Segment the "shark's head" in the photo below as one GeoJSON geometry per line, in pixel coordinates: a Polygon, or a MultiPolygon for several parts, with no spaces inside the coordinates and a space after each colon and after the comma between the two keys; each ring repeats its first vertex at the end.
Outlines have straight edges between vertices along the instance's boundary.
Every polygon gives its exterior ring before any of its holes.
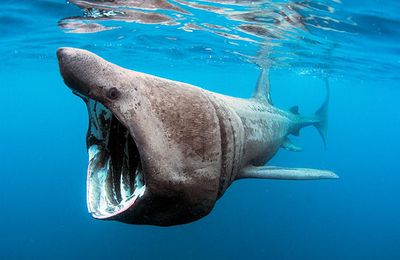
{"type": "Polygon", "coordinates": [[[85,50],[70,48],[60,48],[57,53],[60,70],[65,82],[73,92],[84,100],[88,107],[89,119],[89,129],[87,135],[87,143],[89,158],[87,181],[87,205],[92,216],[99,219],[113,219],[128,223],[160,225],[164,226],[191,222],[209,213],[218,197],[221,161],[220,142],[220,132],[218,126],[218,118],[211,103],[195,90],[176,87],[178,83],[125,69],[108,62],[96,55],[85,50]]]}
{"type": "Polygon", "coordinates": [[[112,81],[113,79],[114,68],[90,52],[73,48],[58,48],[57,55],[59,61],[60,71],[65,82],[71,89],[74,93],[82,97],[96,100],[102,102],[112,102],[117,99],[119,90],[118,81],[112,81]],[[98,77],[99,74],[108,76],[98,77]]]}

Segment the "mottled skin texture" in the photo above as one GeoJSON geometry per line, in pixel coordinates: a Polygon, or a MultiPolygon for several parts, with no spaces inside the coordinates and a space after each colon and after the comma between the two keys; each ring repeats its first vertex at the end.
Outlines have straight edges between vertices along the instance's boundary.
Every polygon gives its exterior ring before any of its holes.
{"type": "Polygon", "coordinates": [[[103,103],[129,130],[139,150],[147,189],[144,195],[136,201],[134,205],[122,213],[109,218],[129,223],[161,225],[165,226],[186,223],[196,220],[208,214],[218,200],[244,167],[264,165],[277,151],[287,135],[305,125],[304,120],[300,120],[300,116],[277,109],[263,99],[254,98],[248,99],[235,98],[218,94],[187,84],[169,80],[125,69],[106,61],[92,53],[82,50],[62,47],[58,52],[61,73],[66,84],[74,91],[103,103]],[[111,87],[118,90],[118,97],[112,100],[106,96],[111,87]]]}

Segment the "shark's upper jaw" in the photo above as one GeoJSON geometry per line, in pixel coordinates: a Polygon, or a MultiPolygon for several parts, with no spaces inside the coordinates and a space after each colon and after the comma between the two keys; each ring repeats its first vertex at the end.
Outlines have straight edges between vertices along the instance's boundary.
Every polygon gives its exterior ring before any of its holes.
{"type": "Polygon", "coordinates": [[[85,97],[84,99],[87,105],[89,116],[89,127],[87,135],[87,145],[89,156],[89,162],[87,178],[87,204],[89,212],[96,218],[101,219],[115,218],[120,214],[130,208],[134,207],[135,202],[144,195],[146,188],[140,155],[134,140],[127,129],[110,110],[99,102],[85,97]]]}

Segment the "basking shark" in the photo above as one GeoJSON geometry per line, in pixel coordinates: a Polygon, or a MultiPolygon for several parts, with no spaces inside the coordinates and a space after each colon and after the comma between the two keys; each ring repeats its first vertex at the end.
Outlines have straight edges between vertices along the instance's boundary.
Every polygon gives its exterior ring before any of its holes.
{"type": "Polygon", "coordinates": [[[87,145],[89,157],[87,180],[87,208],[94,218],[119,221],[127,223],[166,226],[188,223],[206,216],[212,209],[217,201],[235,180],[249,178],[299,180],[334,178],[338,177],[332,171],[302,168],[285,168],[265,165],[277,152],[281,147],[295,151],[301,150],[290,142],[288,135],[298,135],[301,128],[312,125],[316,127],[325,140],[326,116],[329,94],[320,109],[312,116],[299,115],[297,105],[288,111],[280,110],[272,105],[269,95],[268,70],[262,70],[254,95],[248,99],[236,98],[216,93],[191,85],[125,69],[109,62],[88,51],[74,48],[60,48],[57,52],[61,74],[67,86],[85,101],[89,115],[89,128],[87,134],[87,145]]]}

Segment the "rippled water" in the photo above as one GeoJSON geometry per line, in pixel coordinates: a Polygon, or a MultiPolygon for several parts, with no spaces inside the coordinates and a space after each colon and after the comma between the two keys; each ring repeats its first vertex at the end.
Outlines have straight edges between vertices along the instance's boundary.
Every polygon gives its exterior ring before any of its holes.
{"type": "Polygon", "coordinates": [[[187,63],[194,62],[222,66],[226,63],[248,63],[260,65],[272,64],[273,68],[288,68],[297,72],[317,75],[328,72],[331,77],[353,77],[379,80],[398,79],[400,70],[400,22],[398,14],[400,10],[400,2],[372,0],[366,1],[352,1],[330,0],[321,1],[213,0],[193,1],[177,0],[72,0],[68,2],[55,0],[39,1],[8,1],[0,2],[0,32],[4,48],[0,48],[0,55],[4,58],[3,63],[17,63],[19,58],[45,59],[53,58],[55,49],[61,45],[77,46],[99,52],[108,52],[117,57],[144,59],[149,54],[157,53],[160,62],[170,63],[175,62],[187,63]]]}

